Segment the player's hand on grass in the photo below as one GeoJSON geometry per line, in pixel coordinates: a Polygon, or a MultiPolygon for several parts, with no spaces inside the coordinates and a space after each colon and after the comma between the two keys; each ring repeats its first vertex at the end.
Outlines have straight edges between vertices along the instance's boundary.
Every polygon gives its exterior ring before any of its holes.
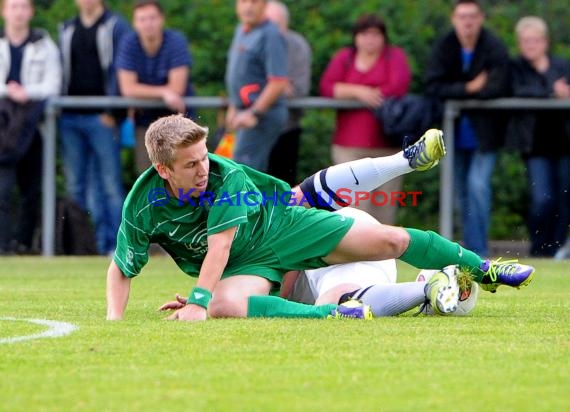
{"type": "Polygon", "coordinates": [[[194,321],[204,321],[207,317],[207,313],[206,309],[200,306],[192,304],[189,304],[180,309],[176,310],[177,311],[167,318],[169,320],[194,321]]]}
{"type": "Polygon", "coordinates": [[[158,311],[177,310],[182,308],[186,305],[187,301],[188,300],[177,293],[175,297],[176,300],[168,302],[159,307],[158,311]]]}

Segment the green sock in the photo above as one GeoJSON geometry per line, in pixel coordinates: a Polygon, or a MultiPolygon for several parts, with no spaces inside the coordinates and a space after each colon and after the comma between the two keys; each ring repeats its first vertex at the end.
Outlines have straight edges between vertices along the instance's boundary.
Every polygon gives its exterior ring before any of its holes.
{"type": "Polygon", "coordinates": [[[250,296],[248,299],[248,310],[247,317],[268,317],[291,318],[326,318],[337,305],[330,304],[328,305],[315,306],[289,301],[276,296],[250,296]]]}
{"type": "Polygon", "coordinates": [[[410,243],[407,249],[399,259],[418,268],[435,269],[442,268],[449,265],[455,264],[468,271],[473,275],[474,281],[479,282],[482,280],[484,273],[479,267],[483,261],[478,255],[471,251],[464,248],[457,243],[451,241],[432,231],[423,231],[415,229],[406,228],[411,238],[410,243]]]}

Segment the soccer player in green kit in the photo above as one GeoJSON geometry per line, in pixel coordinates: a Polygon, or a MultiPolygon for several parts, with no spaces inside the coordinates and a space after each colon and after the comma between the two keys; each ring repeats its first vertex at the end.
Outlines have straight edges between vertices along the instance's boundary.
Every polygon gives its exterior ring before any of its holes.
{"type": "MultiPolygon", "coordinates": [[[[145,142],[153,166],[140,176],[125,201],[116,252],[107,272],[107,319],[122,319],[128,302],[131,278],[138,275],[148,260],[149,243],[159,243],[173,258],[184,273],[199,278],[189,296],[187,305],[175,312],[173,318],[181,320],[204,320],[209,317],[248,317],[271,316],[296,317],[325,317],[339,309],[335,305],[311,306],[287,301],[271,294],[277,292],[284,272],[289,270],[308,269],[355,261],[397,258],[417,267],[431,269],[456,264],[469,271],[477,282],[484,284],[492,291],[503,284],[515,287],[525,286],[532,278],[535,270],[529,266],[488,261],[433,232],[387,226],[371,226],[361,221],[326,211],[288,205],[282,199],[292,190],[285,182],[209,153],[206,146],[207,129],[180,115],[173,115],[156,120],[148,129],[145,142]]],[[[415,148],[426,149],[409,152],[410,167],[414,161],[418,166],[433,164],[424,135],[415,148]]],[[[446,289],[442,283],[437,289],[446,289]]]]}

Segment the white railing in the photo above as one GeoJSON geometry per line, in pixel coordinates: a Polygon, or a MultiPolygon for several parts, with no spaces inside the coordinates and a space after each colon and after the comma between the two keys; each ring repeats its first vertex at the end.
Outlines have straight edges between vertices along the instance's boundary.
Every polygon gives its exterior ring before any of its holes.
{"type": "MultiPolygon", "coordinates": [[[[42,255],[52,257],[55,253],[56,186],[56,154],[57,116],[60,109],[73,107],[92,108],[164,108],[163,102],[158,100],[144,100],[115,97],[66,97],[51,98],[46,106],[46,117],[44,133],[42,190],[42,255]]],[[[440,193],[439,232],[448,239],[453,237],[453,183],[454,173],[453,169],[454,147],[454,121],[463,109],[507,110],[514,109],[570,109],[570,100],[505,98],[485,101],[476,100],[454,101],[447,101],[445,106],[443,128],[447,149],[447,154],[440,169],[440,178],[441,188],[440,193]]],[[[308,97],[288,100],[289,107],[311,109],[347,109],[364,107],[359,102],[316,97],[308,97]]],[[[226,107],[227,101],[220,97],[186,97],[185,102],[188,107],[216,109],[226,107]]]]}

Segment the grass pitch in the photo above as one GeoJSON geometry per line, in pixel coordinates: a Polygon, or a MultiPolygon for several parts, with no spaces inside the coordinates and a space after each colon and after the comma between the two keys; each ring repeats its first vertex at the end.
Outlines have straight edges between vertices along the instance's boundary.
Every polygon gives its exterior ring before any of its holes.
{"type": "MultiPolygon", "coordinates": [[[[477,308],[470,317],[415,317],[381,318],[369,322],[345,320],[213,320],[201,323],[168,322],[156,308],[179,292],[186,294],[195,281],[181,273],[168,258],[153,258],[140,277],[133,280],[130,301],[124,322],[105,322],[105,279],[107,258],[0,258],[0,318],[45,319],[72,323],[80,328],[68,336],[0,344],[0,411],[152,411],[173,410],[196,411],[405,411],[409,410],[500,411],[570,411],[570,263],[543,260],[531,261],[538,269],[532,285],[520,291],[501,287],[496,295],[481,291],[477,308]]],[[[0,320],[0,339],[41,333],[46,327],[21,321],[0,320]]],[[[413,280],[416,271],[400,263],[400,281],[413,280]]]]}

